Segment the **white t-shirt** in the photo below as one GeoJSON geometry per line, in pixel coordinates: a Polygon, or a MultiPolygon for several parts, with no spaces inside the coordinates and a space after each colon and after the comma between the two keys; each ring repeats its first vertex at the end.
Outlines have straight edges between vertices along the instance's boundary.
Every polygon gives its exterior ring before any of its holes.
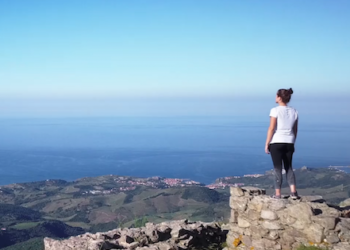
{"type": "Polygon", "coordinates": [[[293,131],[293,127],[295,123],[298,119],[298,113],[294,108],[287,106],[278,106],[273,108],[272,108],[270,112],[270,116],[273,117],[277,118],[277,123],[275,131],[271,141],[270,144],[275,143],[294,143],[295,141],[295,136],[293,131]]]}

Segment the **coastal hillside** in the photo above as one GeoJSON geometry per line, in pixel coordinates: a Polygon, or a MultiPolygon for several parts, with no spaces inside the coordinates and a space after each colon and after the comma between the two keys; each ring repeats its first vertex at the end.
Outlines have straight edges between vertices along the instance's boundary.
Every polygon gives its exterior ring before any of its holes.
{"type": "Polygon", "coordinates": [[[64,238],[78,233],[89,232],[97,232],[106,231],[120,227],[139,227],[150,221],[155,222],[178,219],[188,218],[192,220],[199,220],[208,221],[223,220],[228,217],[227,203],[229,195],[227,190],[212,190],[197,182],[189,180],[162,178],[158,177],[148,178],[141,178],[109,175],[92,178],[84,178],[71,182],[60,180],[50,180],[28,183],[18,183],[0,187],[0,215],[3,219],[0,223],[2,229],[1,234],[5,239],[0,247],[13,246],[9,249],[20,249],[21,244],[27,247],[32,245],[37,250],[44,237],[64,238]],[[53,226],[54,230],[38,230],[48,224],[53,226]]]}
{"type": "MultiPolygon", "coordinates": [[[[18,243],[30,240],[30,244],[36,245],[42,242],[43,237],[55,237],[46,230],[38,230],[45,225],[55,222],[61,225],[55,232],[57,237],[64,238],[77,232],[98,232],[111,230],[120,227],[124,228],[144,226],[148,222],[159,223],[165,221],[187,219],[192,221],[217,222],[227,222],[230,215],[229,200],[229,186],[253,186],[266,189],[268,193],[272,191],[273,176],[271,171],[264,174],[226,177],[218,179],[213,184],[205,185],[191,180],[177,179],[172,179],[160,177],[142,178],[110,175],[96,177],[82,178],[72,182],[61,180],[47,180],[38,182],[13,184],[0,187],[0,210],[2,235],[7,234],[10,241],[1,247],[12,245],[16,247],[18,243]],[[17,237],[26,233],[31,237],[17,237]],[[34,234],[28,234],[28,232],[41,232],[34,234]],[[61,232],[72,232],[65,234],[61,232]]],[[[304,168],[295,170],[300,195],[321,195],[328,203],[336,204],[349,197],[350,174],[336,168],[304,168]]],[[[285,183],[284,194],[289,193],[285,183]]]]}

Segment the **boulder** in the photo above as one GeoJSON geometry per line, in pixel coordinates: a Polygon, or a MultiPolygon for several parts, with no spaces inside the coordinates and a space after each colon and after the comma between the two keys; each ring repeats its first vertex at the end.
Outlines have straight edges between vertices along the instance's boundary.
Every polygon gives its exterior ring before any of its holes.
{"type": "Polygon", "coordinates": [[[230,192],[231,196],[235,196],[239,197],[244,196],[244,193],[242,189],[238,187],[230,187],[230,192]]]}
{"type": "Polygon", "coordinates": [[[265,189],[261,189],[256,187],[246,186],[245,186],[241,188],[244,192],[246,194],[250,196],[260,195],[264,195],[266,194],[266,190],[265,189]]]}
{"type": "Polygon", "coordinates": [[[346,199],[344,201],[340,202],[339,206],[342,207],[350,207],[350,198],[346,199]]]}
{"type": "Polygon", "coordinates": [[[278,219],[278,217],[276,213],[272,211],[268,210],[262,210],[261,213],[261,218],[267,220],[274,220],[278,219]]]}

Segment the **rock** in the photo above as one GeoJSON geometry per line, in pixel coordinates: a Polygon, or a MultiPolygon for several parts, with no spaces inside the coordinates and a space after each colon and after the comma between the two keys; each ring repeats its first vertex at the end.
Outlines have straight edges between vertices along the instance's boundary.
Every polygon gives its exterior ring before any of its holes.
{"type": "Polygon", "coordinates": [[[245,194],[246,193],[251,196],[251,195],[255,196],[253,195],[262,195],[266,194],[266,190],[264,189],[262,189],[254,187],[249,186],[245,186],[241,188],[243,189],[241,190],[243,190],[245,194]]]}
{"type": "Polygon", "coordinates": [[[171,237],[175,239],[177,239],[179,237],[179,233],[182,228],[180,225],[174,225],[172,228],[171,233],[171,237]]]}
{"type": "Polygon", "coordinates": [[[350,230],[350,219],[348,218],[341,218],[340,220],[340,224],[345,228],[349,230],[350,230]]]}
{"type": "Polygon", "coordinates": [[[348,242],[341,242],[333,246],[333,250],[349,250],[350,248],[350,243],[348,242]]]}
{"type": "Polygon", "coordinates": [[[283,245],[282,246],[283,249],[291,249],[292,244],[296,242],[295,238],[288,234],[289,233],[284,232],[281,237],[281,241],[283,245]]]}
{"type": "Polygon", "coordinates": [[[324,228],[318,224],[314,223],[311,224],[311,225],[304,229],[304,231],[307,236],[308,240],[315,243],[319,243],[323,242],[323,241],[325,237],[324,232],[324,228]]]}
{"type": "Polygon", "coordinates": [[[310,243],[314,244],[314,242],[310,242],[310,240],[309,240],[305,237],[295,237],[296,242],[303,245],[308,245],[310,243]]]}
{"type": "Polygon", "coordinates": [[[261,215],[260,215],[262,219],[269,220],[274,220],[278,219],[278,217],[276,213],[272,211],[268,210],[262,210],[261,213],[261,215]]]}
{"type": "Polygon", "coordinates": [[[278,231],[275,231],[273,230],[269,232],[268,237],[269,239],[273,240],[277,240],[279,238],[279,234],[278,231]]]}
{"type": "Polygon", "coordinates": [[[232,232],[231,230],[227,235],[227,237],[226,242],[229,249],[235,249],[241,242],[241,238],[240,234],[232,232]]]}
{"type": "Polygon", "coordinates": [[[281,211],[277,211],[277,214],[279,218],[281,223],[287,225],[291,225],[296,222],[297,219],[293,217],[290,216],[288,212],[289,211],[283,210],[279,210],[281,211]]]}
{"type": "Polygon", "coordinates": [[[302,196],[300,200],[302,202],[321,202],[321,203],[325,202],[325,201],[322,196],[316,195],[314,196],[302,196]]]}
{"type": "Polygon", "coordinates": [[[49,249],[54,250],[76,249],[82,249],[91,250],[100,249],[99,242],[95,240],[90,238],[86,235],[82,235],[72,239],[64,240],[60,241],[48,238],[44,238],[44,242],[45,250],[49,249]]]}
{"type": "Polygon", "coordinates": [[[226,225],[225,223],[221,225],[221,230],[224,230],[222,231],[227,230],[227,231],[230,230],[230,224],[232,225],[232,223],[227,224],[226,225]]]}
{"type": "Polygon", "coordinates": [[[182,238],[178,243],[177,245],[181,248],[183,249],[187,249],[191,244],[190,245],[191,241],[195,238],[194,237],[188,234],[187,233],[186,238],[185,236],[183,240],[182,238]]]}
{"type": "Polygon", "coordinates": [[[291,223],[291,227],[295,228],[296,229],[302,230],[308,227],[311,223],[310,223],[306,221],[300,220],[296,220],[292,225],[291,223]]]}
{"type": "Polygon", "coordinates": [[[326,229],[327,231],[329,230],[333,230],[335,228],[336,222],[336,218],[334,217],[329,216],[325,216],[319,215],[321,216],[312,216],[312,218],[311,218],[313,222],[320,225],[326,229]]]}
{"type": "Polygon", "coordinates": [[[301,238],[305,236],[303,232],[300,231],[293,228],[286,228],[288,229],[284,230],[283,235],[286,236],[287,236],[287,235],[292,237],[295,238],[301,238]]]}
{"type": "Polygon", "coordinates": [[[277,250],[281,249],[281,245],[272,240],[265,239],[261,239],[259,240],[253,240],[252,243],[254,250],[268,250],[266,249],[272,250],[276,249],[277,250]]]}
{"type": "Polygon", "coordinates": [[[134,238],[131,237],[126,234],[129,232],[125,232],[125,234],[122,234],[120,238],[119,237],[118,242],[121,246],[128,247],[129,247],[130,243],[133,243],[135,241],[134,238]]]}
{"type": "Polygon", "coordinates": [[[350,207],[345,207],[341,212],[341,217],[350,218],[350,207]]]}
{"type": "Polygon", "coordinates": [[[231,215],[229,221],[232,223],[237,223],[238,221],[238,215],[239,215],[238,211],[231,209],[231,215]]]}
{"type": "Polygon", "coordinates": [[[138,247],[134,250],[159,250],[159,248],[158,247],[154,245],[149,245],[151,246],[138,247]]]}
{"type": "Polygon", "coordinates": [[[248,209],[250,210],[254,210],[258,212],[259,214],[261,211],[264,207],[266,203],[265,203],[263,198],[260,196],[255,196],[248,204],[248,209]]]}
{"type": "Polygon", "coordinates": [[[259,239],[267,236],[269,232],[270,231],[260,226],[251,226],[250,229],[251,234],[252,238],[259,239]]]}
{"type": "Polygon", "coordinates": [[[175,243],[171,243],[167,242],[168,243],[160,242],[155,245],[160,249],[158,250],[177,250],[179,249],[178,246],[177,247],[175,243]]]}
{"type": "Polygon", "coordinates": [[[242,237],[242,243],[249,248],[252,247],[252,239],[246,235],[245,235],[243,236],[242,237]]]}
{"type": "Polygon", "coordinates": [[[250,227],[251,224],[250,223],[246,218],[239,216],[238,219],[238,226],[242,228],[246,228],[250,227]]]}
{"type": "Polygon", "coordinates": [[[311,206],[314,212],[314,215],[323,215],[336,217],[340,217],[341,213],[342,212],[334,208],[329,206],[325,203],[311,202],[307,203],[311,206]]]}
{"type": "Polygon", "coordinates": [[[244,212],[246,210],[249,199],[250,198],[244,197],[239,197],[231,196],[230,201],[230,207],[234,210],[238,211],[239,212],[244,212]]]}
{"type": "Polygon", "coordinates": [[[350,207],[350,198],[346,199],[344,201],[340,202],[339,206],[342,207],[350,207]]]}
{"type": "Polygon", "coordinates": [[[349,230],[345,229],[345,230],[340,231],[338,235],[339,239],[343,242],[350,242],[350,234],[349,230]]]}
{"type": "Polygon", "coordinates": [[[286,207],[287,201],[284,199],[275,199],[271,200],[269,205],[268,208],[273,211],[278,211],[284,209],[286,207]]]}
{"type": "Polygon", "coordinates": [[[44,238],[45,250],[60,250],[73,249],[96,250],[119,249],[139,250],[143,249],[154,250],[175,250],[195,247],[199,248],[204,247],[212,243],[221,244],[225,239],[227,231],[223,232],[219,226],[215,223],[189,222],[186,220],[181,220],[179,221],[172,221],[159,224],[147,223],[146,226],[139,229],[119,229],[110,231],[105,233],[89,234],[89,233],[71,238],[66,240],[55,240],[47,238],[44,238]]]}
{"type": "Polygon", "coordinates": [[[283,229],[283,226],[277,221],[264,221],[262,224],[263,228],[270,230],[279,230],[283,229]]]}
{"type": "Polygon", "coordinates": [[[311,216],[315,215],[313,213],[312,207],[307,203],[299,203],[288,207],[287,208],[287,213],[298,220],[303,221],[304,224],[310,224],[311,222],[311,216]]]}
{"type": "Polygon", "coordinates": [[[331,244],[338,243],[340,240],[337,235],[329,235],[327,236],[326,237],[326,242],[331,244]]]}
{"type": "Polygon", "coordinates": [[[244,193],[242,189],[238,187],[230,187],[230,192],[231,196],[235,196],[239,197],[244,196],[244,193]]]}
{"type": "Polygon", "coordinates": [[[139,248],[139,243],[138,242],[134,242],[132,243],[128,246],[130,250],[133,250],[137,248],[138,246],[139,248]]]}
{"type": "Polygon", "coordinates": [[[116,243],[113,243],[106,241],[104,242],[103,242],[99,248],[99,249],[103,250],[118,249],[124,249],[124,246],[122,246],[116,243]]]}
{"type": "Polygon", "coordinates": [[[258,220],[260,217],[260,213],[255,210],[251,209],[250,208],[247,212],[247,215],[250,220],[258,220]]]}
{"type": "Polygon", "coordinates": [[[344,223],[342,220],[341,222],[337,224],[334,230],[337,234],[338,232],[338,237],[339,237],[341,241],[348,241],[350,242],[349,235],[350,237],[350,231],[345,225],[344,227],[344,223]],[[348,238],[349,240],[347,240],[348,238]]]}
{"type": "Polygon", "coordinates": [[[244,233],[244,228],[237,226],[239,225],[233,224],[231,225],[230,226],[230,231],[236,233],[240,235],[243,235],[244,233]]]}

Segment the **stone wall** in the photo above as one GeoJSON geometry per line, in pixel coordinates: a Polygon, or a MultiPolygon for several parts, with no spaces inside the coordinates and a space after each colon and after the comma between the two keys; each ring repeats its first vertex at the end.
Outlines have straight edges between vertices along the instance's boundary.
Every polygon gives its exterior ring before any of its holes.
{"type": "Polygon", "coordinates": [[[120,228],[106,232],[94,234],[88,233],[64,240],[59,240],[48,238],[44,239],[45,250],[103,250],[118,249],[141,250],[171,250],[194,249],[208,249],[214,245],[220,246],[226,239],[227,231],[222,231],[220,226],[215,223],[189,222],[186,220],[180,220],[178,221],[172,221],[164,222],[159,224],[147,223],[145,227],[137,228],[120,228]]]}
{"type": "Polygon", "coordinates": [[[320,196],[307,196],[303,197],[299,200],[293,200],[289,198],[277,199],[273,199],[266,195],[264,190],[259,189],[252,187],[232,187],[230,200],[231,216],[229,224],[229,232],[227,236],[227,248],[230,250],[236,249],[253,250],[288,250],[297,249],[300,245],[313,246],[317,246],[331,250],[350,250],[350,219],[342,217],[343,213],[342,209],[328,205],[325,202],[320,196]]]}

